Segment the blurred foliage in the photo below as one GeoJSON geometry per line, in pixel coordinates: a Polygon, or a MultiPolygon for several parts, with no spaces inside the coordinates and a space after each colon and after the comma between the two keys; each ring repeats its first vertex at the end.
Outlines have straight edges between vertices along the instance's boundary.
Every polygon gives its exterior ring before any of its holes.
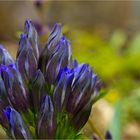
{"type": "Polygon", "coordinates": [[[121,100],[119,100],[116,104],[114,110],[115,108],[114,118],[113,116],[112,122],[110,127],[110,131],[114,140],[117,139],[121,139],[122,124],[121,120],[122,122],[122,116],[123,114],[122,109],[122,105],[123,105],[121,100]]]}

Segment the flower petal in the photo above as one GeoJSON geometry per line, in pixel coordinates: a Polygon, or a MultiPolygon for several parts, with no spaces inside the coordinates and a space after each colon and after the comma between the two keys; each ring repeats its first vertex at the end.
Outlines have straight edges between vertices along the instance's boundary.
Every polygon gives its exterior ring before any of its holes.
{"type": "Polygon", "coordinates": [[[7,120],[5,117],[4,110],[6,108],[7,104],[3,101],[0,99],[0,123],[4,128],[8,129],[9,127],[7,120]]]}
{"type": "Polygon", "coordinates": [[[28,40],[27,36],[22,36],[20,40],[19,47],[19,52],[17,53],[16,64],[18,69],[21,74],[23,79],[24,79],[25,83],[27,83],[27,85],[29,81],[32,80],[35,75],[35,73],[37,69],[38,66],[37,59],[35,56],[33,49],[30,42],[29,43],[29,38],[28,40]]]}
{"type": "Polygon", "coordinates": [[[56,129],[56,124],[55,120],[54,111],[53,105],[49,96],[45,96],[42,101],[42,103],[39,115],[38,117],[37,130],[38,137],[42,139],[49,139],[49,138],[53,139],[54,137],[54,136],[56,129]]]}
{"type": "Polygon", "coordinates": [[[76,114],[74,114],[76,115],[72,117],[72,122],[75,128],[79,130],[85,125],[88,120],[88,119],[90,115],[92,105],[90,101],[86,106],[85,106],[76,114]]]}
{"type": "Polygon", "coordinates": [[[14,139],[31,139],[32,137],[29,131],[29,130],[26,125],[22,119],[22,118],[18,112],[11,107],[9,107],[11,106],[7,107],[4,111],[9,123],[11,131],[11,133],[14,139]]]}
{"type": "Polygon", "coordinates": [[[32,97],[35,110],[39,110],[40,104],[41,99],[44,94],[45,90],[44,92],[45,81],[44,76],[40,70],[38,70],[36,74],[36,76],[33,82],[32,87],[32,97]]]}
{"type": "Polygon", "coordinates": [[[39,49],[38,39],[38,35],[34,26],[32,22],[30,21],[32,20],[26,20],[25,22],[24,33],[28,35],[27,36],[31,45],[32,48],[35,56],[37,60],[39,59],[40,47],[39,49]]]}
{"type": "Polygon", "coordinates": [[[53,28],[51,33],[48,39],[47,45],[48,47],[48,49],[51,53],[52,54],[55,52],[56,48],[56,46],[58,42],[61,38],[63,35],[62,36],[62,31],[61,24],[60,23],[56,23],[53,28]]]}
{"type": "Polygon", "coordinates": [[[58,43],[58,48],[59,48],[54,54],[48,61],[48,63],[46,67],[46,78],[49,84],[53,84],[55,83],[60,70],[61,69],[69,65],[71,58],[71,54],[69,54],[68,45],[67,47],[68,43],[67,40],[65,38],[61,38],[61,39],[58,43]]]}
{"type": "Polygon", "coordinates": [[[68,100],[71,90],[71,85],[73,78],[74,75],[69,69],[65,68],[63,69],[61,69],[59,74],[57,84],[56,82],[55,88],[53,94],[53,99],[55,110],[55,111],[59,112],[62,111],[66,111],[66,108],[68,100]]]}
{"type": "MultiPolygon", "coordinates": [[[[52,60],[53,59],[55,58],[53,57],[57,55],[57,62],[55,59],[55,65],[54,65],[56,69],[57,65],[57,63],[61,64],[59,65],[58,66],[60,66],[62,68],[67,66],[68,64],[68,67],[71,63],[71,49],[70,42],[67,40],[66,39],[62,34],[61,28],[60,24],[56,24],[53,29],[51,34],[50,35],[46,46],[42,52],[41,56],[40,57],[38,67],[43,73],[44,75],[46,72],[46,68],[48,64],[51,60],[54,63],[52,60]]],[[[55,74],[54,78],[56,78],[56,74],[57,75],[60,68],[58,68],[55,74]]]]}
{"type": "Polygon", "coordinates": [[[28,97],[29,99],[27,89],[25,87],[21,78],[21,76],[15,67],[13,67],[13,65],[6,66],[4,65],[2,66],[1,67],[2,79],[3,79],[5,86],[6,91],[8,95],[8,98],[11,103],[16,109],[21,111],[22,110],[26,110],[29,104],[28,97]]]}
{"type": "MultiPolygon", "coordinates": [[[[9,103],[8,98],[7,98],[7,93],[5,88],[4,82],[1,76],[1,72],[0,72],[0,99],[2,99],[7,104],[9,103]]],[[[0,70],[1,71],[1,70],[0,70]]]]}
{"type": "Polygon", "coordinates": [[[0,64],[8,65],[13,63],[14,65],[14,60],[13,59],[6,49],[1,45],[0,46],[0,64]]]}

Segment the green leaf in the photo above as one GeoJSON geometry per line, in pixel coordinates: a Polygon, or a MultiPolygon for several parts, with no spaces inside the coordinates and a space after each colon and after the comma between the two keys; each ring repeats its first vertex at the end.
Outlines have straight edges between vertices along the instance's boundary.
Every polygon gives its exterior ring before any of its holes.
{"type": "Polygon", "coordinates": [[[101,90],[97,96],[95,98],[92,103],[94,104],[96,102],[100,99],[107,95],[108,92],[103,90],[101,90]]]}

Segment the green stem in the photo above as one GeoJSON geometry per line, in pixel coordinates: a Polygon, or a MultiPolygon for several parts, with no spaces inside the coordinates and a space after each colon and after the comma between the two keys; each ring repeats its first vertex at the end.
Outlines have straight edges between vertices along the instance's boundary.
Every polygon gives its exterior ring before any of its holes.
{"type": "Polygon", "coordinates": [[[99,136],[100,140],[104,140],[103,136],[101,134],[93,123],[90,117],[88,121],[88,122],[92,130],[99,136]]]}

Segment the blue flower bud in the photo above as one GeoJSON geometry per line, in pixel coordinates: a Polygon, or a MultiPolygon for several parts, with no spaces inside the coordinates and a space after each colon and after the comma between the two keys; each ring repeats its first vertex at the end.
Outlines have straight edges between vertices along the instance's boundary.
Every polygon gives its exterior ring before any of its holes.
{"type": "Polygon", "coordinates": [[[72,113],[72,116],[71,121],[73,125],[75,128],[75,129],[80,130],[86,123],[87,122],[90,115],[91,110],[92,106],[92,103],[89,101],[85,106],[84,105],[82,109],[81,107],[80,111],[79,109],[76,115],[75,113],[74,116],[72,113]]]}
{"type": "Polygon", "coordinates": [[[18,110],[21,111],[22,109],[22,111],[26,110],[29,104],[28,97],[29,99],[28,95],[27,90],[24,85],[22,80],[21,77],[20,73],[18,72],[14,65],[8,65],[10,66],[2,65],[1,66],[1,70],[2,78],[4,82],[5,88],[7,93],[8,99],[13,106],[18,110]]]}
{"type": "Polygon", "coordinates": [[[78,129],[82,128],[87,121],[91,110],[93,97],[95,97],[96,83],[96,75],[94,74],[92,69],[89,69],[89,65],[87,64],[80,64],[79,66],[76,60],[71,64],[74,66],[72,69],[65,68],[60,70],[59,76],[57,78],[57,82],[54,89],[53,98],[54,106],[56,111],[59,112],[63,111],[68,113],[71,119],[74,126],[78,129]]]}
{"type": "Polygon", "coordinates": [[[86,69],[85,69],[78,79],[74,79],[77,80],[73,83],[72,90],[69,100],[71,105],[70,106],[69,111],[73,113],[71,114],[76,114],[77,112],[78,111],[87,103],[91,95],[91,93],[89,93],[90,85],[90,76],[91,76],[88,70],[86,69]]]}
{"type": "Polygon", "coordinates": [[[8,104],[7,93],[5,87],[4,82],[1,76],[1,69],[0,71],[0,99],[1,99],[6,103],[8,104]]]}
{"type": "Polygon", "coordinates": [[[53,96],[54,108],[55,106],[55,111],[59,112],[63,111],[64,113],[66,110],[66,108],[68,100],[71,90],[71,85],[73,80],[74,74],[72,70],[70,71],[67,67],[63,69],[62,68],[58,76],[58,81],[55,86],[53,96]]]}
{"type": "Polygon", "coordinates": [[[34,80],[33,79],[32,88],[32,97],[31,95],[33,102],[33,103],[35,110],[39,110],[40,106],[40,102],[42,97],[45,93],[45,88],[44,90],[45,82],[44,76],[40,70],[39,69],[36,73],[36,76],[34,80]]]}
{"type": "Polygon", "coordinates": [[[6,116],[9,123],[10,128],[12,136],[14,139],[24,139],[28,140],[26,139],[31,139],[32,137],[28,128],[24,122],[22,118],[18,112],[11,107],[7,107],[4,111],[6,116]]]}
{"type": "Polygon", "coordinates": [[[6,49],[1,45],[0,46],[0,64],[8,65],[13,63],[14,65],[14,60],[13,59],[6,49]]]}
{"type": "Polygon", "coordinates": [[[46,79],[48,83],[53,84],[55,83],[60,70],[62,68],[67,67],[65,66],[69,65],[71,57],[68,47],[69,46],[69,42],[64,38],[61,38],[59,42],[58,43],[58,50],[56,50],[56,51],[48,61],[47,65],[46,66],[46,79]]]}
{"type": "Polygon", "coordinates": [[[39,114],[37,126],[37,133],[39,138],[44,139],[49,139],[49,138],[53,139],[55,134],[56,128],[56,124],[55,120],[54,111],[53,105],[50,97],[49,96],[45,96],[42,101],[42,102],[39,114]]]}
{"type": "Polygon", "coordinates": [[[38,64],[37,59],[35,56],[33,49],[31,46],[31,44],[28,38],[26,37],[28,36],[22,35],[21,36],[19,44],[19,53],[18,51],[16,61],[17,67],[18,69],[22,76],[22,77],[26,83],[27,83],[34,78],[35,74],[35,73],[37,69],[38,64]]]}
{"type": "Polygon", "coordinates": [[[94,74],[92,69],[89,69],[89,66],[86,64],[81,64],[75,68],[75,76],[72,87],[72,92],[69,98],[69,102],[68,103],[72,105],[68,105],[67,108],[70,113],[72,116],[73,123],[74,125],[77,129],[81,129],[84,126],[88,119],[91,111],[92,103],[92,102],[96,95],[95,93],[96,87],[96,77],[98,77],[94,74]]]}
{"type": "Polygon", "coordinates": [[[52,33],[50,35],[48,40],[47,45],[42,52],[42,53],[39,60],[39,67],[43,73],[45,76],[46,74],[46,79],[49,84],[54,84],[56,81],[56,79],[61,68],[63,68],[67,66],[70,66],[71,62],[71,50],[70,43],[62,34],[61,28],[60,24],[56,24],[53,29],[52,33]]]}
{"type": "Polygon", "coordinates": [[[56,23],[54,26],[50,35],[47,42],[47,47],[50,53],[51,56],[55,51],[57,49],[56,45],[57,45],[59,41],[62,37],[63,36],[62,31],[61,24],[60,23],[56,23]]]}
{"type": "Polygon", "coordinates": [[[31,20],[26,20],[25,22],[24,31],[25,35],[26,34],[29,41],[33,50],[35,56],[38,61],[40,53],[40,48],[38,42],[38,35],[36,30],[31,20]]]}
{"type": "Polygon", "coordinates": [[[29,80],[32,80],[35,75],[36,69],[37,71],[39,55],[40,49],[38,43],[38,36],[34,26],[33,25],[31,21],[27,20],[26,21],[25,23],[24,34],[21,34],[19,42],[19,48],[17,54],[16,61],[17,67],[22,76],[22,77],[27,84],[28,84],[29,80]]]}
{"type": "Polygon", "coordinates": [[[7,105],[3,100],[2,101],[0,97],[0,123],[4,128],[9,129],[9,127],[7,119],[5,118],[4,109],[5,109],[7,105]]]}
{"type": "Polygon", "coordinates": [[[76,59],[72,60],[72,68],[78,67],[78,63],[76,59]]]}
{"type": "Polygon", "coordinates": [[[110,132],[108,131],[107,131],[105,136],[105,140],[112,140],[112,136],[110,132]]]}

